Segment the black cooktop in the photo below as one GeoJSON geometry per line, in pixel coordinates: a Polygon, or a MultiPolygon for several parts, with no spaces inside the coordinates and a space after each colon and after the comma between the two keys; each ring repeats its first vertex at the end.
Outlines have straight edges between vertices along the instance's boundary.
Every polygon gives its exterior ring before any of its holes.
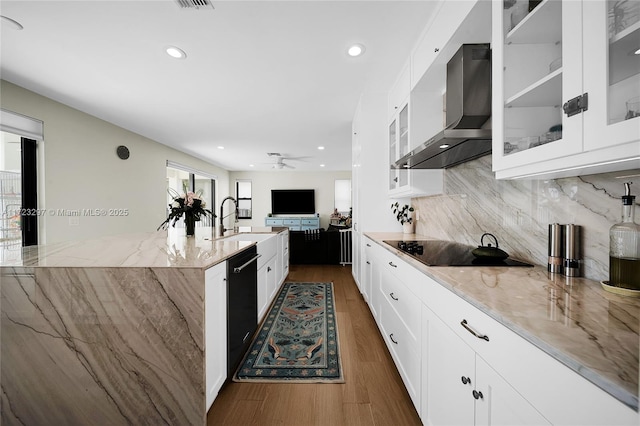
{"type": "Polygon", "coordinates": [[[497,260],[491,259],[489,260],[476,258],[472,253],[475,247],[459,243],[449,241],[433,240],[385,240],[383,242],[407,254],[425,264],[429,266],[527,266],[531,267],[532,265],[524,262],[509,258],[502,260],[497,260]]]}

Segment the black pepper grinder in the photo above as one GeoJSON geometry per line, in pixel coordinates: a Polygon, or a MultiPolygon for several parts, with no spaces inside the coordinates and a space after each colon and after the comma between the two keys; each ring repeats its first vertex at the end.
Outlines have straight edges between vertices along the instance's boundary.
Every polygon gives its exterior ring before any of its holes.
{"type": "Polygon", "coordinates": [[[564,240],[564,275],[571,277],[579,277],[581,272],[580,269],[581,263],[581,229],[579,225],[570,224],[565,225],[564,240]]]}

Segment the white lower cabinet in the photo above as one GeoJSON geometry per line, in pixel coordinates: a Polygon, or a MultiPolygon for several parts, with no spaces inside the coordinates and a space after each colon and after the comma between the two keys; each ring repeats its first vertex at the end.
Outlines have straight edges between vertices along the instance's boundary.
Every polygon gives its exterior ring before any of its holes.
{"type": "Polygon", "coordinates": [[[551,424],[449,327],[424,305],[423,307],[423,342],[428,342],[422,366],[422,399],[421,412],[423,421],[430,425],[544,425],[551,424]]]}
{"type": "Polygon", "coordinates": [[[421,306],[420,301],[407,285],[408,283],[397,276],[395,270],[400,263],[389,262],[380,266],[378,325],[398,370],[415,407],[419,411],[420,404],[421,332],[421,306]]]}
{"type": "Polygon", "coordinates": [[[207,411],[211,406],[227,377],[227,302],[226,261],[205,270],[205,373],[206,405],[207,411]]]}
{"type": "Polygon", "coordinates": [[[366,273],[369,305],[405,386],[424,424],[439,425],[638,425],[638,413],[519,335],[428,276],[412,264],[365,236],[366,259],[371,265],[366,273]]]}
{"type": "MultiPolygon", "coordinates": [[[[278,275],[278,269],[276,265],[280,262],[284,262],[284,251],[286,246],[282,246],[280,235],[274,236],[258,242],[257,247],[257,252],[260,256],[257,262],[257,285],[258,321],[261,321],[272,301],[276,291],[278,279],[276,275],[278,275]]],[[[288,256],[286,263],[288,266],[288,256]]]]}
{"type": "Polygon", "coordinates": [[[377,251],[379,250],[379,246],[370,239],[365,237],[364,251],[365,255],[364,259],[365,269],[363,286],[364,290],[362,294],[366,294],[365,298],[374,317],[377,323],[379,321],[380,301],[381,298],[380,287],[381,274],[380,269],[380,260],[377,251]]]}
{"type": "Polygon", "coordinates": [[[276,276],[276,286],[279,287],[286,278],[288,274],[289,268],[289,231],[285,231],[278,234],[277,235],[278,240],[277,243],[276,276]]]}

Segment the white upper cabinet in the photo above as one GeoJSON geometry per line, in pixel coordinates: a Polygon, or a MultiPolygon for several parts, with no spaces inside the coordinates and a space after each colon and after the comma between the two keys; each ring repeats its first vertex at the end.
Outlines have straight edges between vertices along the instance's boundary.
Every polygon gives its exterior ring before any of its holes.
{"type": "Polygon", "coordinates": [[[640,118],[627,116],[626,102],[640,95],[640,55],[633,55],[632,46],[640,47],[637,12],[627,12],[636,18],[623,20],[619,33],[612,33],[614,7],[637,7],[638,0],[625,2],[545,0],[539,3],[525,0],[493,1],[493,24],[492,28],[493,66],[493,166],[497,178],[542,177],[559,177],[602,172],[640,167],[640,118]]]}
{"type": "MultiPolygon", "coordinates": [[[[586,150],[605,148],[637,141],[640,137],[640,0],[618,1],[583,1],[583,12],[585,27],[588,21],[588,30],[584,31],[583,53],[584,67],[584,82],[589,94],[589,108],[584,114],[585,133],[584,146],[586,150]]],[[[640,151],[636,143],[635,157],[640,156],[640,151]]]]}

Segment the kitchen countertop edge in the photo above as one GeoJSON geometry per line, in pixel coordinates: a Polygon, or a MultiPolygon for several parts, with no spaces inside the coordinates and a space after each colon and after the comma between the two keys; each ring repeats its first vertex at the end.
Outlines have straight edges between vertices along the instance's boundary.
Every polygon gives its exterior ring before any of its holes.
{"type": "MultiPolygon", "coordinates": [[[[429,267],[399,250],[383,242],[383,240],[400,240],[407,239],[426,240],[431,239],[425,236],[414,234],[409,235],[405,234],[373,232],[365,232],[364,234],[386,250],[396,255],[456,295],[492,318],[504,326],[597,386],[634,410],[638,412],[638,397],[619,385],[585,365],[574,356],[561,350],[537,335],[534,331],[530,331],[505,317],[502,313],[491,308],[481,301],[461,290],[451,283],[447,273],[441,270],[448,267],[429,267]]],[[[599,283],[581,277],[581,281],[590,282],[599,287],[599,283]]],[[[534,266],[535,269],[547,269],[540,266],[534,266]]]]}

